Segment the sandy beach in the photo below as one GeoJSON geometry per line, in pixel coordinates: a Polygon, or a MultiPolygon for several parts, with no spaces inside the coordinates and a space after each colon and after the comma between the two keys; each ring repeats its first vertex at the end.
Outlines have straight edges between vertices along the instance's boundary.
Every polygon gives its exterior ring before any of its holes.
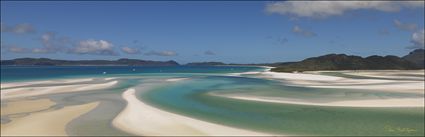
{"type": "Polygon", "coordinates": [[[15,119],[11,122],[6,124],[1,124],[1,135],[4,136],[66,136],[65,128],[67,123],[81,115],[86,113],[95,108],[100,102],[93,102],[91,103],[85,104],[72,106],[68,106],[61,109],[51,111],[35,113],[24,117],[15,119]]]}
{"type": "Polygon", "coordinates": [[[165,80],[168,82],[173,82],[185,80],[190,79],[188,78],[172,78],[170,79],[165,80]]]}
{"type": "MultiPolygon", "coordinates": [[[[385,92],[411,93],[420,94],[424,94],[424,81],[420,79],[416,80],[405,80],[401,81],[397,80],[369,79],[355,79],[342,77],[322,75],[318,74],[318,72],[300,73],[292,73],[270,72],[270,70],[265,70],[265,71],[256,73],[255,77],[257,77],[281,81],[287,85],[296,86],[319,88],[355,89],[375,90],[385,92]]],[[[247,96],[242,94],[240,95],[215,95],[218,96],[235,99],[254,101],[277,103],[305,105],[326,106],[362,107],[424,107],[424,98],[394,98],[366,100],[357,100],[339,101],[320,103],[310,102],[299,100],[301,101],[295,101],[292,99],[287,99],[275,97],[247,96]]],[[[374,77],[397,78],[410,78],[416,76],[416,77],[423,75],[424,70],[408,71],[388,71],[385,70],[381,71],[366,71],[362,72],[354,71],[337,71],[349,74],[353,73],[357,75],[374,77]],[[409,75],[407,76],[401,76],[403,75],[409,75]]],[[[332,72],[331,70],[326,72],[332,72]]]]}
{"type": "MultiPolygon", "coordinates": [[[[264,72],[258,73],[258,77],[263,78],[278,80],[280,80],[290,85],[297,86],[311,87],[320,88],[333,88],[356,89],[361,89],[376,90],[396,92],[413,93],[424,94],[424,80],[405,80],[401,81],[397,80],[368,79],[356,79],[348,78],[333,76],[329,76],[316,74],[300,73],[289,73],[273,72],[268,71],[264,72]]],[[[390,73],[394,74],[394,72],[386,72],[390,73]]]]}
{"type": "Polygon", "coordinates": [[[176,114],[161,110],[154,107],[148,105],[138,100],[135,95],[136,90],[131,88],[125,91],[122,96],[128,103],[126,107],[113,121],[113,125],[118,128],[126,132],[132,133],[136,135],[159,136],[198,136],[207,135],[224,136],[228,135],[249,136],[264,136],[269,134],[260,133],[241,129],[239,129],[225,126],[207,122],[176,114]]]}
{"type": "MultiPolygon", "coordinates": [[[[1,94],[1,99],[8,99],[21,98],[25,97],[42,95],[59,93],[74,92],[91,90],[95,90],[107,88],[112,86],[119,82],[117,81],[110,81],[110,82],[95,84],[84,84],[66,85],[56,86],[36,87],[21,87],[9,89],[2,89],[1,94]]],[[[76,81],[77,80],[72,80],[70,81],[62,81],[64,82],[68,84],[69,84],[76,81]]],[[[35,83],[26,82],[29,84],[33,84],[35,83]]]]}
{"type": "Polygon", "coordinates": [[[80,78],[78,79],[66,79],[48,80],[37,81],[25,82],[16,82],[0,83],[0,85],[1,89],[5,88],[9,88],[22,86],[26,86],[38,84],[66,84],[80,82],[88,82],[93,80],[93,78],[80,78]]]}
{"type": "Polygon", "coordinates": [[[327,102],[323,103],[315,102],[308,102],[300,100],[300,101],[285,100],[284,98],[268,97],[249,96],[239,95],[222,95],[219,97],[224,97],[234,99],[253,101],[265,102],[274,103],[293,104],[300,105],[326,106],[341,107],[424,107],[424,98],[418,98],[396,99],[383,99],[363,100],[357,100],[341,101],[327,102]]]}
{"type": "Polygon", "coordinates": [[[18,114],[16,113],[30,112],[42,110],[47,109],[55,104],[55,102],[54,102],[49,99],[37,99],[35,100],[21,100],[4,103],[6,104],[1,107],[1,115],[18,114]]]}

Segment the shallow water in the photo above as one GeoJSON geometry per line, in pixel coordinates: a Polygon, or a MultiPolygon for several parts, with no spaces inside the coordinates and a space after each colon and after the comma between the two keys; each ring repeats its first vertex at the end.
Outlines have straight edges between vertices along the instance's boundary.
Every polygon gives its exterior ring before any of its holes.
{"type": "MultiPolygon", "coordinates": [[[[132,67],[119,67],[114,69],[107,67],[111,73],[94,77],[100,78],[88,83],[98,83],[107,82],[101,77],[115,77],[119,83],[112,87],[106,89],[81,92],[54,94],[39,96],[35,98],[48,98],[57,103],[52,109],[58,109],[67,106],[99,101],[99,106],[93,110],[79,117],[68,124],[66,130],[68,135],[131,135],[114,128],[111,124],[112,120],[124,109],[126,103],[121,97],[122,92],[129,88],[135,88],[139,99],[153,106],[175,113],[214,123],[258,131],[277,134],[302,135],[424,135],[424,107],[408,108],[373,108],[351,107],[331,107],[285,104],[256,102],[231,99],[213,95],[211,94],[226,95],[238,94],[256,96],[291,98],[311,102],[325,102],[345,100],[356,100],[386,98],[423,98],[424,94],[404,93],[395,93],[367,90],[308,88],[304,87],[288,86],[281,82],[257,78],[228,76],[228,73],[262,70],[262,68],[246,67],[219,67],[191,68],[194,72],[187,70],[178,70],[186,68],[146,68],[137,68],[144,73],[135,73],[128,71],[132,67]],[[174,82],[162,82],[172,78],[189,78],[174,82]],[[146,85],[156,85],[149,90],[142,90],[146,85]],[[150,73],[159,70],[168,70],[161,73],[150,73]]],[[[70,77],[93,77],[95,68],[71,68],[53,74],[48,77],[36,78],[30,77],[26,79],[24,75],[15,74],[3,75],[5,73],[12,73],[24,72],[23,69],[3,72],[2,67],[2,82],[21,81],[30,81],[36,79],[58,79],[70,77]],[[66,74],[70,72],[75,75],[66,74]],[[77,72],[87,70],[87,72],[77,72]]],[[[62,84],[46,84],[44,85],[30,85],[33,86],[49,86],[62,84]]],[[[7,120],[9,116],[2,116],[2,122],[7,120]]],[[[35,73],[30,66],[26,71],[35,73]]],[[[2,105],[7,104],[7,100],[2,100],[2,105]]],[[[46,73],[53,68],[45,68],[46,73]]],[[[31,74],[35,76],[40,74],[31,74]]]]}

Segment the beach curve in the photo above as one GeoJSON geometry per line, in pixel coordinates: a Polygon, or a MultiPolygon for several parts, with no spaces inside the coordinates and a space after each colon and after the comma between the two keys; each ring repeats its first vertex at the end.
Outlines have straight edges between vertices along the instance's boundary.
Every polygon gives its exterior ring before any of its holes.
{"type": "Polygon", "coordinates": [[[225,126],[207,122],[176,114],[170,112],[164,111],[146,104],[136,98],[135,93],[135,89],[131,88],[123,92],[122,96],[128,103],[124,110],[113,120],[112,124],[117,128],[130,133],[137,135],[160,136],[181,135],[185,136],[202,135],[226,136],[230,135],[247,136],[269,136],[269,134],[252,131],[230,127],[225,126]]]}

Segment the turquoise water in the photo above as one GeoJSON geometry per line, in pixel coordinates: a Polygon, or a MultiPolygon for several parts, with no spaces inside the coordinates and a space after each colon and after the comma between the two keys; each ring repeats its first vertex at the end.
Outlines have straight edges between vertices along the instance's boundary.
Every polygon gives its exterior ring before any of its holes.
{"type": "MultiPolygon", "coordinates": [[[[67,133],[71,135],[128,135],[114,128],[110,124],[113,118],[124,108],[126,103],[121,97],[121,93],[129,88],[136,88],[145,84],[161,84],[150,90],[136,93],[139,99],[149,104],[168,111],[190,117],[214,123],[269,133],[276,134],[303,135],[330,135],[334,136],[347,135],[391,135],[424,136],[424,107],[400,108],[373,108],[351,107],[330,107],[256,102],[231,99],[214,95],[232,95],[236,94],[256,96],[290,98],[310,102],[325,102],[334,101],[391,98],[423,98],[424,94],[404,93],[391,93],[379,91],[363,90],[312,88],[289,86],[282,82],[252,77],[242,77],[228,76],[227,73],[234,73],[263,70],[265,68],[253,67],[231,67],[227,66],[193,67],[186,66],[172,67],[145,67],[111,66],[106,67],[92,66],[29,67],[1,66],[1,82],[9,82],[82,77],[117,77],[118,84],[107,89],[70,93],[47,95],[39,98],[46,97],[53,99],[60,106],[82,104],[94,101],[101,101],[99,107],[73,121],[68,125],[67,133]],[[189,78],[181,81],[160,83],[168,78],[189,78]]],[[[2,116],[2,120],[8,118],[2,116]]]]}
{"type": "Polygon", "coordinates": [[[184,66],[162,67],[154,67],[132,66],[1,66],[1,82],[9,82],[20,81],[35,80],[50,79],[59,78],[82,77],[107,77],[112,75],[121,74],[135,75],[152,74],[162,74],[167,75],[171,73],[235,73],[249,71],[257,71],[263,69],[258,67],[238,66],[184,66]],[[106,72],[106,74],[102,73],[106,72]]]}
{"type": "Polygon", "coordinates": [[[237,92],[245,94],[262,93],[261,96],[283,97],[322,101],[352,99],[362,99],[384,97],[423,97],[423,95],[390,93],[383,94],[379,92],[374,92],[370,91],[363,93],[363,96],[358,96],[357,91],[326,89],[320,89],[297,87],[291,87],[278,84],[274,81],[260,79],[237,77],[215,76],[206,76],[161,87],[146,93],[141,93],[139,97],[155,106],[180,113],[180,114],[207,120],[217,123],[271,133],[280,134],[305,135],[423,135],[424,108],[363,108],[327,107],[256,102],[237,100],[214,96],[209,95],[209,93],[227,94],[230,92],[237,92]],[[400,131],[391,131],[391,128],[402,128],[415,130],[414,132],[400,131]],[[345,92],[342,94],[337,92],[345,92]]]}

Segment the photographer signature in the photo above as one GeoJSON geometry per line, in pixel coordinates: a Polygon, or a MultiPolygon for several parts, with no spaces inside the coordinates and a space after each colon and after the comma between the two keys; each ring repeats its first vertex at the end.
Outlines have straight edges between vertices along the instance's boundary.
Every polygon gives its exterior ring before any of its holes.
{"type": "Polygon", "coordinates": [[[412,128],[410,128],[396,127],[389,125],[387,125],[383,128],[387,131],[390,132],[394,132],[409,133],[413,133],[417,131],[416,129],[412,128]]]}

